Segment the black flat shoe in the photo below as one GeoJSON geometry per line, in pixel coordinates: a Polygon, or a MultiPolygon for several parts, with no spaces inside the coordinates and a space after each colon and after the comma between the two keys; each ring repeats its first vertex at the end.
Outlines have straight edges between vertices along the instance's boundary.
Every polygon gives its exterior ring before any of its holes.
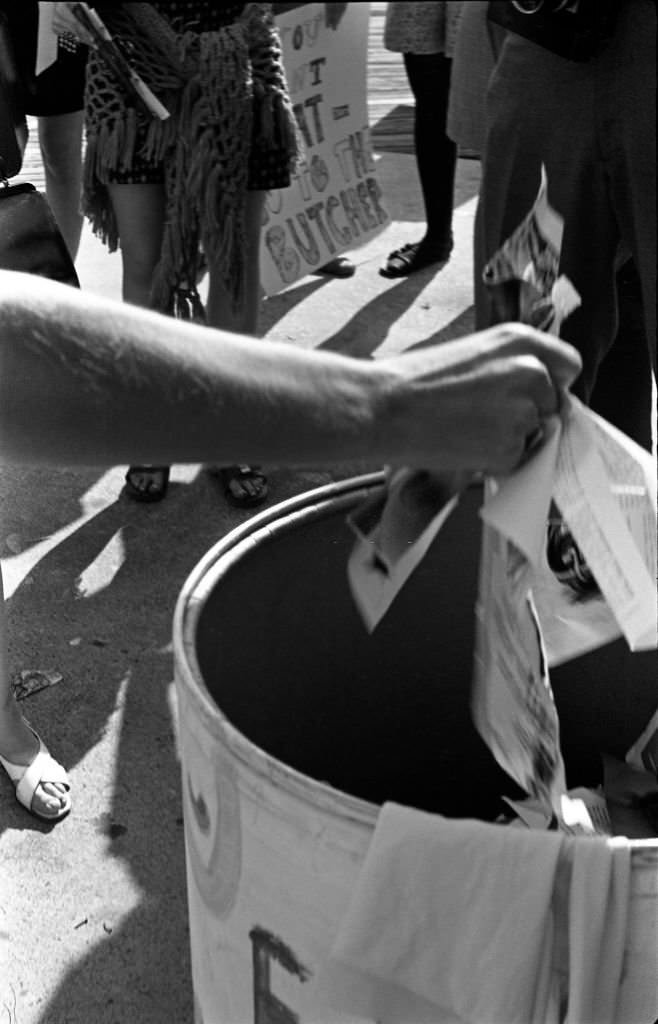
{"type": "Polygon", "coordinates": [[[437,247],[425,246],[422,241],[417,243],[409,243],[390,253],[386,263],[379,271],[380,275],[389,278],[399,278],[404,277],[434,264],[448,262],[452,248],[452,241],[437,247]]]}
{"type": "Polygon", "coordinates": [[[339,278],[347,278],[353,276],[356,270],[356,265],[348,257],[342,256],[338,256],[317,269],[316,273],[339,278]]]}

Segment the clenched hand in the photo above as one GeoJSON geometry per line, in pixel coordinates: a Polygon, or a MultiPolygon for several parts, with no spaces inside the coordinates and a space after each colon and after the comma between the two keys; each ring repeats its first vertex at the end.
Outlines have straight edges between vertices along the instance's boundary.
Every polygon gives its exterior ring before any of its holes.
{"type": "MultiPolygon", "coordinates": [[[[481,471],[492,474],[508,473],[518,467],[530,451],[541,445],[544,421],[559,411],[561,398],[581,370],[580,356],[572,346],[523,324],[508,323],[438,346],[415,351],[384,361],[396,382],[392,391],[395,408],[388,429],[398,430],[399,448],[395,463],[444,470],[481,471]]],[[[391,434],[386,441],[391,448],[391,434]]]]}

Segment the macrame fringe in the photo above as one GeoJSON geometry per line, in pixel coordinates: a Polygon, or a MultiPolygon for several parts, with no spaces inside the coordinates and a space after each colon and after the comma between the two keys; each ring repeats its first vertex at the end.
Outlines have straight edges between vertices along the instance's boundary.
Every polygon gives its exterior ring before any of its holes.
{"type": "MultiPolygon", "coordinates": [[[[134,50],[146,67],[136,64],[170,111],[168,120],[149,119],[144,138],[144,115],[139,112],[143,140],[136,155],[138,129],[137,113],[118,97],[122,116],[107,118],[98,110],[88,135],[84,187],[84,210],[96,232],[113,252],[119,243],[117,225],[106,188],[112,172],[130,169],[137,154],[149,163],[163,163],[165,177],[166,219],[160,259],[155,271],[151,299],[154,308],[186,319],[205,320],[196,282],[205,261],[217,271],[237,311],[244,299],[246,275],[245,258],[246,241],[245,214],[249,152],[252,138],[290,154],[289,167],[294,170],[300,150],[299,132],[287,94],[280,50],[269,21],[263,19],[263,5],[248,4],[240,20],[215,32],[175,34],[148,4],[121,5],[121,17],[133,20],[134,50]],[[245,68],[251,66],[254,77],[245,80],[245,68]]],[[[105,82],[109,93],[113,83],[105,82]]]]}
{"type": "Polygon", "coordinates": [[[205,259],[217,272],[229,294],[234,310],[238,310],[244,299],[245,271],[245,204],[252,104],[240,73],[246,62],[246,51],[241,31],[197,35],[187,34],[181,38],[181,56],[188,67],[193,52],[196,58],[196,72],[186,83],[178,98],[176,117],[171,118],[172,123],[184,126],[184,138],[167,139],[166,128],[161,142],[165,155],[165,178],[168,214],[160,260],[154,275],[153,303],[167,311],[179,310],[179,315],[198,317],[201,303],[195,283],[205,259]]]}
{"type": "Polygon", "coordinates": [[[293,174],[297,168],[303,144],[300,136],[299,129],[290,104],[286,96],[278,93],[266,93],[256,101],[254,107],[255,135],[265,143],[286,151],[289,155],[288,164],[288,170],[293,174]]]}

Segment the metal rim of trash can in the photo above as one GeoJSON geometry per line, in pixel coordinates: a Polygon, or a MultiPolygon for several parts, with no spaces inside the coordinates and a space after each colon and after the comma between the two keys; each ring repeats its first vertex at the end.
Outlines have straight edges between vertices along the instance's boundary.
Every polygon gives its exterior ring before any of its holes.
{"type": "Polygon", "coordinates": [[[208,725],[220,723],[222,731],[217,740],[253,772],[272,781],[305,802],[372,828],[380,811],[378,806],[315,779],[285,764],[255,744],[230,722],[207,689],[198,662],[196,648],[196,629],[206,601],[221,579],[247,552],[278,533],[294,529],[302,523],[322,518],[328,511],[337,512],[343,505],[347,511],[385,485],[385,473],[377,472],[337,482],[305,492],[265,510],[231,532],[210,549],[189,575],[179,595],[173,619],[173,643],[177,681],[208,725]]]}

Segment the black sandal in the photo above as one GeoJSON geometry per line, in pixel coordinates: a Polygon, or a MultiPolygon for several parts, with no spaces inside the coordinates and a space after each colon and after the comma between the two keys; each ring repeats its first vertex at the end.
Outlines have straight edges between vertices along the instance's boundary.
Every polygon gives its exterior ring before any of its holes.
{"type": "Polygon", "coordinates": [[[243,465],[234,465],[211,470],[212,475],[219,477],[222,483],[226,500],[233,506],[237,508],[251,508],[263,504],[268,498],[268,486],[266,476],[255,466],[243,465]]]}
{"type": "Polygon", "coordinates": [[[168,487],[170,472],[170,467],[166,466],[138,465],[129,468],[125,476],[125,491],[133,500],[143,503],[151,503],[160,501],[165,497],[168,487]],[[134,478],[138,476],[149,477],[151,479],[142,480],[141,484],[134,478]]]}
{"type": "Polygon", "coordinates": [[[415,243],[408,243],[389,254],[386,264],[379,271],[380,275],[389,278],[400,278],[437,263],[444,263],[448,261],[452,248],[452,241],[437,247],[431,247],[421,242],[415,243]]]}

